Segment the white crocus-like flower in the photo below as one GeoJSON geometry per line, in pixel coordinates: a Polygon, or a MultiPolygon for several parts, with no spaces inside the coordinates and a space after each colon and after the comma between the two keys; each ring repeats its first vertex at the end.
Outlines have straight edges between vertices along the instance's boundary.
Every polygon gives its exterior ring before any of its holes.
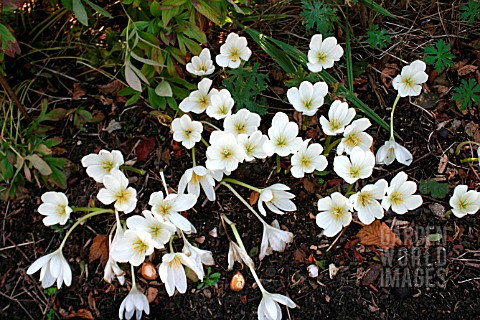
{"type": "Polygon", "coordinates": [[[264,202],[268,209],[275,213],[280,214],[284,214],[284,211],[293,211],[297,210],[296,205],[289,199],[294,199],[295,195],[286,191],[291,189],[283,184],[277,183],[266,188],[261,191],[258,201],[258,208],[261,213],[266,217],[266,211],[263,206],[264,202]]]}
{"type": "Polygon", "coordinates": [[[297,137],[299,129],[297,124],[289,121],[288,116],[282,112],[277,112],[272,120],[271,126],[268,130],[268,134],[269,140],[265,141],[263,148],[268,157],[276,153],[280,156],[287,156],[295,152],[300,148],[302,141],[301,137],[297,137]]]}
{"type": "Polygon", "coordinates": [[[161,215],[155,214],[148,210],[145,210],[142,212],[143,216],[137,215],[130,217],[126,220],[127,227],[132,230],[137,230],[145,233],[149,233],[152,237],[153,243],[154,248],[159,249],[165,249],[165,244],[169,241],[171,237],[176,231],[176,227],[171,223],[165,220],[161,215]]]}
{"type": "Polygon", "coordinates": [[[254,160],[255,158],[259,159],[263,159],[267,157],[267,155],[263,149],[263,146],[266,140],[268,139],[266,135],[263,135],[261,131],[255,131],[252,135],[248,136],[244,134],[237,136],[237,141],[239,145],[243,150],[245,154],[245,161],[249,162],[254,160]]]}
{"type": "Polygon", "coordinates": [[[452,212],[456,217],[461,218],[469,214],[475,214],[480,208],[480,193],[474,190],[467,191],[468,187],[465,185],[459,185],[455,187],[453,196],[450,199],[449,203],[452,208],[452,212]]]}
{"type": "Polygon", "coordinates": [[[295,308],[296,304],[289,298],[283,295],[279,294],[274,294],[270,293],[265,290],[262,290],[262,299],[259,305],[258,310],[258,320],[282,320],[282,312],[279,303],[284,305],[290,308],[295,308]]]}
{"type": "Polygon", "coordinates": [[[156,243],[152,238],[151,234],[142,230],[134,229],[130,229],[125,231],[123,237],[118,240],[113,251],[113,259],[119,262],[128,262],[134,266],[138,266],[144,262],[146,256],[151,255],[154,251],[156,243]]]}
{"type": "Polygon", "coordinates": [[[356,113],[354,108],[349,108],[347,103],[339,100],[335,100],[331,105],[328,114],[328,119],[321,115],[320,121],[322,128],[323,132],[328,135],[332,136],[343,133],[346,127],[354,118],[356,113]]]}
{"type": "Polygon", "coordinates": [[[210,89],[213,81],[207,78],[203,78],[198,84],[198,90],[191,92],[189,96],[182,101],[179,106],[180,110],[184,112],[193,112],[197,114],[203,113],[210,104],[211,102],[211,96],[218,93],[217,89],[210,89]]]}
{"type": "Polygon", "coordinates": [[[125,315],[125,319],[130,320],[135,313],[137,320],[140,320],[144,311],[148,316],[150,309],[148,299],[145,294],[144,294],[135,286],[133,286],[128,294],[122,302],[119,309],[119,316],[120,320],[123,320],[125,315]]]}
{"type": "Polygon", "coordinates": [[[113,253],[117,244],[121,240],[124,235],[124,231],[119,223],[117,223],[117,227],[114,238],[112,239],[111,234],[109,237],[109,258],[105,266],[104,271],[104,280],[110,284],[114,279],[116,277],[122,286],[125,282],[125,276],[124,278],[125,273],[118,265],[117,261],[113,257],[113,253]]]}
{"type": "Polygon", "coordinates": [[[413,210],[421,206],[423,202],[421,195],[414,195],[417,189],[416,183],[412,181],[407,181],[408,177],[405,172],[400,172],[391,180],[390,185],[387,189],[386,194],[383,199],[381,204],[386,211],[391,207],[392,211],[398,214],[404,214],[410,210],[413,210]]]}
{"type": "Polygon", "coordinates": [[[228,262],[228,266],[227,270],[233,270],[234,262],[236,261],[240,263],[241,264],[245,263],[248,267],[253,268],[254,268],[254,262],[245,250],[232,241],[230,241],[229,249],[227,257],[228,262]]]}
{"type": "Polygon", "coordinates": [[[383,164],[390,165],[396,158],[398,162],[408,166],[412,163],[413,157],[409,150],[399,144],[392,139],[388,140],[390,141],[385,141],[385,144],[379,148],[376,155],[376,159],[378,164],[383,164]]]}
{"type": "Polygon", "coordinates": [[[215,69],[215,67],[211,58],[210,50],[208,48],[204,48],[201,52],[199,56],[194,56],[191,60],[186,66],[186,70],[190,73],[194,75],[201,76],[209,75],[213,73],[215,69]]]}
{"type": "Polygon", "coordinates": [[[170,222],[178,228],[186,232],[191,232],[194,228],[190,221],[183,217],[179,212],[185,211],[190,209],[197,203],[197,197],[192,194],[169,194],[164,198],[163,192],[159,191],[151,194],[148,204],[152,206],[151,213],[161,215],[165,219],[170,222]]]}
{"type": "Polygon", "coordinates": [[[219,66],[224,67],[237,68],[240,66],[241,60],[248,61],[252,53],[250,49],[246,46],[248,45],[246,37],[240,37],[234,33],[230,33],[227,37],[226,41],[220,48],[220,54],[216,56],[216,62],[219,66]]]}
{"type": "Polygon", "coordinates": [[[260,123],[261,119],[259,115],[251,112],[247,109],[240,109],[236,114],[230,115],[225,118],[223,123],[224,131],[232,134],[236,137],[241,134],[245,134],[249,136],[258,130],[260,123]]]}
{"type": "Polygon", "coordinates": [[[333,67],[335,61],[339,61],[342,56],[344,52],[343,48],[337,44],[337,39],[334,37],[330,37],[326,38],[322,41],[322,34],[317,34],[312,37],[310,42],[308,54],[308,61],[307,65],[308,69],[312,72],[319,72],[325,69],[333,67]]]}
{"type": "Polygon", "coordinates": [[[330,196],[323,198],[318,201],[318,208],[319,212],[316,217],[316,223],[319,227],[324,229],[323,234],[328,237],[333,237],[341,231],[343,227],[347,226],[351,223],[352,217],[351,210],[352,212],[352,204],[348,199],[338,192],[334,192],[330,196]]]}
{"type": "Polygon", "coordinates": [[[401,97],[412,96],[416,96],[420,95],[422,87],[421,84],[425,83],[428,79],[427,73],[425,72],[426,68],[426,65],[423,61],[417,60],[408,65],[403,67],[400,75],[398,75],[393,79],[392,84],[394,89],[398,90],[398,95],[401,97]]]}
{"type": "Polygon", "coordinates": [[[371,224],[375,219],[382,219],[384,215],[384,210],[380,203],[384,196],[388,185],[387,181],[383,179],[379,179],[374,185],[370,184],[363,187],[361,191],[354,194],[349,198],[353,205],[353,208],[357,211],[359,220],[363,223],[367,225],[371,224]]]}
{"type": "Polygon", "coordinates": [[[189,257],[183,253],[169,253],[163,255],[161,264],[159,268],[159,274],[162,281],[165,285],[166,290],[169,296],[173,296],[176,288],[180,293],[185,293],[187,288],[187,280],[183,264],[189,268],[194,272],[195,272],[200,280],[203,281],[203,272],[199,270],[197,265],[194,260],[189,257]]]}
{"type": "Polygon", "coordinates": [[[282,252],[285,250],[286,244],[291,243],[294,237],[293,233],[286,231],[280,229],[280,226],[277,220],[274,220],[270,226],[266,222],[262,221],[263,225],[263,232],[261,245],[260,250],[259,259],[263,260],[265,256],[273,253],[273,251],[282,252]]]}
{"type": "Polygon", "coordinates": [[[324,98],[328,92],[328,85],[324,82],[318,82],[313,85],[313,84],[307,81],[303,81],[298,88],[294,87],[288,89],[287,94],[288,99],[290,104],[292,104],[295,110],[302,113],[307,116],[313,116],[324,103],[324,98]]]}
{"type": "Polygon", "coordinates": [[[242,149],[238,144],[233,134],[220,131],[215,131],[211,133],[209,141],[210,145],[207,149],[206,154],[207,158],[206,163],[206,167],[210,170],[226,170],[227,172],[231,172],[237,169],[240,162],[244,161],[245,155],[242,149]]]}
{"type": "Polygon", "coordinates": [[[359,179],[364,179],[370,177],[373,171],[373,168],[375,164],[375,157],[373,153],[369,151],[365,151],[359,147],[354,147],[350,155],[350,158],[346,156],[336,156],[334,159],[334,171],[349,184],[353,184],[359,179]]]}
{"type": "Polygon", "coordinates": [[[97,182],[103,183],[103,176],[110,174],[115,171],[119,170],[120,166],[124,164],[123,156],[120,151],[116,150],[111,151],[104,150],[100,150],[99,154],[90,154],[82,158],[81,162],[83,167],[87,167],[86,172],[91,177],[97,182]]]}
{"type": "Polygon", "coordinates": [[[210,201],[215,201],[215,181],[213,175],[211,171],[202,166],[196,166],[186,170],[182,176],[179,183],[178,188],[178,193],[183,194],[186,188],[188,193],[194,195],[198,198],[200,195],[200,187],[204,190],[205,194],[210,201]]]}
{"type": "Polygon", "coordinates": [[[45,226],[49,226],[53,225],[58,224],[64,225],[68,220],[72,211],[72,210],[68,205],[68,199],[64,193],[51,191],[45,193],[40,197],[43,202],[39,207],[37,211],[41,214],[47,216],[42,220],[45,226]]]}
{"type": "Polygon", "coordinates": [[[314,143],[308,146],[310,139],[306,139],[302,144],[300,148],[291,158],[291,172],[294,177],[299,178],[304,177],[305,173],[311,173],[315,170],[322,171],[327,167],[328,163],[326,157],[322,155],[323,148],[319,143],[314,143]]]}
{"type": "Polygon", "coordinates": [[[217,120],[223,119],[231,115],[232,109],[234,105],[234,101],[230,93],[227,89],[222,89],[217,93],[212,95],[210,101],[210,105],[207,107],[206,112],[208,116],[213,118],[217,120]]]}
{"type": "Polygon", "coordinates": [[[369,150],[373,142],[373,138],[369,134],[364,131],[371,126],[370,120],[366,118],[362,118],[353,121],[350,125],[346,127],[344,132],[344,136],[340,142],[337,147],[337,154],[339,155],[345,152],[345,153],[350,154],[353,148],[358,146],[359,147],[366,151],[369,150]]]}
{"type": "Polygon", "coordinates": [[[36,260],[27,270],[27,274],[31,275],[41,269],[40,275],[40,279],[43,288],[47,288],[53,285],[56,281],[58,290],[59,290],[64,282],[67,286],[71,286],[72,277],[72,273],[69,265],[62,252],[62,248],[59,248],[54,252],[44,256],[36,260]]]}
{"type": "Polygon", "coordinates": [[[190,117],[185,113],[181,118],[177,118],[173,120],[171,126],[173,133],[173,139],[178,142],[181,142],[185,148],[190,149],[194,147],[196,143],[201,140],[201,134],[203,130],[203,126],[201,122],[197,121],[192,121],[190,117]]]}
{"type": "Polygon", "coordinates": [[[126,176],[120,171],[115,171],[108,175],[103,178],[103,183],[105,187],[100,190],[97,195],[98,200],[104,204],[108,205],[115,202],[114,206],[116,210],[123,212],[128,213],[132,212],[135,208],[137,203],[137,191],[132,187],[128,187],[128,180],[126,176]]]}
{"type": "Polygon", "coordinates": [[[184,242],[184,246],[182,252],[192,259],[196,264],[197,270],[201,273],[197,275],[202,278],[204,277],[204,273],[203,266],[204,265],[210,266],[215,264],[212,254],[212,252],[207,250],[203,250],[190,244],[184,236],[183,238],[184,242]]]}

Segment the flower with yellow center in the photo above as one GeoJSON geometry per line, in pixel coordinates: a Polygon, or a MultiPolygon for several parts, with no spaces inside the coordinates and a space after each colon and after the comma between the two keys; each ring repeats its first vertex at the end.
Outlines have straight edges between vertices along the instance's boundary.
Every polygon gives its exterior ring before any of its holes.
{"type": "Polygon", "coordinates": [[[325,69],[333,67],[335,61],[339,61],[342,56],[344,52],[341,46],[337,44],[337,39],[334,37],[329,37],[322,39],[322,34],[317,34],[312,37],[310,42],[308,54],[308,61],[307,65],[308,69],[312,72],[319,72],[325,69]]]}
{"type": "Polygon", "coordinates": [[[170,193],[165,198],[161,191],[159,191],[151,194],[148,204],[152,206],[151,211],[154,216],[158,215],[178,228],[186,232],[191,232],[194,228],[190,221],[181,215],[180,212],[191,209],[197,202],[197,197],[192,194],[176,194],[170,193]]]}
{"type": "Polygon", "coordinates": [[[116,210],[128,213],[132,212],[135,208],[137,203],[137,191],[132,187],[128,187],[128,180],[126,176],[120,171],[115,171],[108,175],[103,178],[103,183],[105,187],[100,190],[97,195],[98,200],[104,204],[108,205],[113,203],[116,210]]]}
{"type": "Polygon", "coordinates": [[[313,84],[308,81],[303,81],[298,88],[294,87],[290,88],[287,92],[289,103],[293,105],[294,109],[308,116],[313,116],[317,111],[324,103],[324,98],[328,92],[328,85],[324,82],[318,82],[313,84]]]}
{"type": "Polygon", "coordinates": [[[253,133],[257,131],[260,124],[261,119],[259,115],[251,112],[247,109],[241,109],[236,114],[230,115],[225,118],[223,123],[224,131],[231,133],[236,137],[240,134],[252,135],[253,133]]]}
{"type": "Polygon", "coordinates": [[[370,148],[373,142],[373,138],[369,134],[364,131],[371,126],[370,121],[366,118],[362,118],[354,121],[349,125],[345,128],[341,142],[337,145],[337,154],[340,155],[344,153],[350,154],[353,148],[358,147],[366,151],[370,150],[370,148]]]}
{"type": "Polygon", "coordinates": [[[303,141],[302,145],[298,151],[292,156],[291,161],[292,166],[291,168],[291,172],[294,177],[299,178],[304,177],[305,173],[311,173],[316,170],[321,171],[327,167],[328,163],[326,157],[322,155],[323,148],[319,143],[314,143],[308,146],[310,139],[306,139],[308,140],[303,141]]]}
{"type": "Polygon", "coordinates": [[[241,60],[248,61],[251,55],[251,50],[247,47],[248,43],[246,38],[238,36],[236,33],[230,33],[227,37],[226,41],[220,48],[220,54],[216,56],[216,61],[219,66],[224,67],[237,68],[240,66],[241,60]]]}
{"type": "Polygon", "coordinates": [[[398,94],[400,97],[413,96],[419,96],[422,88],[422,86],[420,86],[428,80],[428,76],[426,72],[426,65],[423,61],[417,60],[406,66],[402,70],[400,75],[398,75],[393,79],[392,84],[395,89],[398,90],[398,94]]]}
{"type": "Polygon", "coordinates": [[[413,210],[421,206],[423,202],[421,195],[414,195],[417,189],[416,183],[412,181],[407,181],[408,177],[405,172],[399,172],[391,181],[389,186],[386,191],[386,195],[384,196],[381,205],[387,211],[390,207],[394,213],[403,214],[411,210],[413,210]]]}
{"type": "Polygon", "coordinates": [[[287,191],[291,189],[283,184],[277,183],[275,184],[263,189],[259,196],[258,203],[258,208],[261,214],[266,215],[266,211],[263,205],[265,204],[269,210],[273,212],[282,215],[286,212],[290,212],[298,209],[292,200],[295,196],[295,195],[287,191]]]}
{"type": "Polygon", "coordinates": [[[68,205],[68,199],[64,193],[51,191],[44,193],[41,197],[43,203],[39,206],[38,211],[41,214],[47,216],[43,219],[43,223],[47,226],[58,224],[64,225],[68,220],[72,211],[72,210],[68,205]]]}
{"type": "Polygon", "coordinates": [[[203,126],[201,122],[197,121],[192,121],[189,115],[185,114],[182,117],[174,119],[171,126],[173,133],[173,139],[176,141],[181,142],[183,146],[189,149],[193,148],[197,142],[201,141],[201,134],[203,131],[203,126]]]}
{"type": "Polygon", "coordinates": [[[375,157],[371,151],[365,151],[359,147],[353,148],[349,158],[346,156],[336,156],[334,159],[334,171],[349,184],[355,183],[359,179],[364,179],[370,177],[372,173],[375,162],[375,157]]]}
{"type": "Polygon", "coordinates": [[[203,282],[203,271],[201,271],[195,261],[184,253],[168,253],[163,255],[161,264],[159,268],[159,274],[162,281],[165,285],[166,290],[169,296],[173,296],[176,288],[180,293],[185,293],[187,288],[187,281],[185,271],[183,265],[184,265],[191,269],[198,277],[203,282]]]}
{"type": "Polygon", "coordinates": [[[196,166],[186,170],[182,176],[179,183],[178,188],[178,193],[183,194],[187,188],[187,194],[193,194],[198,198],[200,195],[200,191],[201,187],[204,190],[205,194],[210,201],[215,201],[215,179],[216,175],[209,170],[202,166],[196,166]]]}
{"type": "Polygon", "coordinates": [[[267,135],[263,135],[261,131],[255,131],[252,135],[248,136],[246,134],[242,134],[238,135],[237,140],[238,143],[243,150],[245,154],[245,161],[252,161],[255,159],[263,159],[267,157],[267,156],[263,149],[263,145],[267,139],[267,135]]]}
{"type": "Polygon", "coordinates": [[[317,204],[319,212],[316,217],[316,222],[319,227],[324,229],[323,234],[328,237],[333,237],[341,231],[343,227],[348,226],[352,220],[352,216],[351,212],[353,208],[351,203],[348,199],[338,192],[334,192],[330,196],[320,199],[317,204]]]}
{"type": "Polygon", "coordinates": [[[238,144],[235,137],[232,133],[226,133],[222,131],[213,131],[210,137],[210,145],[207,149],[206,153],[207,157],[206,164],[207,169],[214,171],[225,170],[229,172],[236,170],[240,162],[244,161],[245,154],[242,149],[238,144]]]}
{"type": "Polygon", "coordinates": [[[212,117],[217,120],[223,119],[231,115],[232,109],[234,105],[234,101],[230,93],[227,89],[222,89],[217,93],[211,96],[210,105],[207,107],[206,112],[209,117],[212,117]]]}
{"type": "Polygon", "coordinates": [[[282,112],[277,112],[272,120],[271,126],[268,130],[268,140],[265,141],[263,148],[268,157],[276,153],[280,156],[287,156],[296,152],[300,147],[302,142],[301,138],[297,136],[299,131],[297,123],[289,122],[288,116],[282,112]]]}
{"type": "Polygon", "coordinates": [[[145,261],[145,257],[153,253],[155,248],[155,244],[150,233],[140,229],[129,229],[124,232],[122,237],[116,241],[112,255],[113,259],[118,262],[128,262],[134,266],[138,266],[145,261]]]}
{"type": "Polygon", "coordinates": [[[157,249],[165,249],[165,244],[169,241],[171,236],[176,232],[176,228],[173,224],[169,222],[160,215],[151,213],[151,211],[146,210],[142,211],[143,217],[139,215],[135,215],[127,219],[126,222],[128,229],[133,230],[137,230],[148,233],[152,236],[153,246],[157,249]]]}
{"type": "Polygon", "coordinates": [[[90,154],[81,158],[82,166],[87,168],[86,173],[96,181],[102,183],[103,181],[103,177],[106,175],[119,170],[120,166],[124,164],[124,160],[122,155],[120,151],[116,150],[111,151],[104,150],[100,150],[99,154],[90,154]]]}
{"type": "Polygon", "coordinates": [[[186,70],[190,73],[198,76],[202,76],[209,75],[213,73],[215,69],[211,56],[210,52],[208,48],[204,48],[201,52],[199,56],[194,56],[191,60],[191,62],[186,65],[186,70]]]}
{"type": "Polygon", "coordinates": [[[184,112],[191,112],[199,114],[204,112],[210,104],[212,95],[217,94],[219,91],[213,88],[210,90],[212,84],[212,80],[205,78],[198,83],[198,90],[191,92],[189,96],[182,101],[179,106],[180,110],[184,112]]]}
{"type": "Polygon", "coordinates": [[[480,207],[480,193],[474,190],[468,191],[468,187],[465,185],[457,185],[454,190],[453,196],[450,199],[449,203],[452,208],[452,212],[456,217],[461,218],[468,214],[472,215],[479,211],[480,207]]]}
{"type": "Polygon", "coordinates": [[[383,218],[384,214],[384,210],[378,200],[382,200],[388,186],[388,183],[383,179],[379,179],[374,185],[370,184],[363,187],[361,191],[354,194],[349,198],[353,205],[353,208],[357,211],[359,220],[363,223],[367,225],[371,224],[375,219],[379,219],[383,218]]]}

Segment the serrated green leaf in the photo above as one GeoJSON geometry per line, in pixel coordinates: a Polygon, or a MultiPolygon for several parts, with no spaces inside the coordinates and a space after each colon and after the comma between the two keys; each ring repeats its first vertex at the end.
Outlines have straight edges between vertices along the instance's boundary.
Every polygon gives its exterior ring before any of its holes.
{"type": "Polygon", "coordinates": [[[439,183],[438,181],[434,180],[428,180],[427,184],[431,195],[433,198],[440,199],[444,198],[449,192],[449,187],[448,183],[439,183]]]}

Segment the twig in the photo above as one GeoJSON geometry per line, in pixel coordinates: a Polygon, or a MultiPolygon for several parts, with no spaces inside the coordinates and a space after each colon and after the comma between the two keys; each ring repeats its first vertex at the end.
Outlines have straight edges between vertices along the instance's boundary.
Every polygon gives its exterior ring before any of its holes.
{"type": "Polygon", "coordinates": [[[326,251],[327,252],[329,252],[331,249],[336,243],[345,232],[347,228],[343,228],[342,232],[340,233],[334,241],[328,248],[326,251]]]}
{"type": "Polygon", "coordinates": [[[31,118],[25,108],[9,85],[7,81],[0,72],[0,83],[7,92],[7,93],[13,101],[24,117],[28,122],[31,122],[31,118]]]}
{"type": "Polygon", "coordinates": [[[1,295],[6,298],[17,303],[21,308],[28,316],[31,320],[35,320],[34,319],[23,305],[16,299],[12,298],[9,296],[1,292],[0,291],[0,295],[1,295]]]}

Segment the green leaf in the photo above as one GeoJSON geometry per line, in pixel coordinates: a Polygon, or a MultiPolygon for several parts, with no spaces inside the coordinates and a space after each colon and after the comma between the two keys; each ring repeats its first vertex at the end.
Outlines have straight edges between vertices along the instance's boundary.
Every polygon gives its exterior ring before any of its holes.
{"type": "Polygon", "coordinates": [[[460,19],[469,23],[467,24],[472,24],[476,20],[480,20],[480,2],[477,0],[469,0],[466,5],[462,5],[460,8],[461,13],[460,14],[460,19]]]}
{"type": "Polygon", "coordinates": [[[98,13],[108,18],[113,19],[113,17],[109,12],[102,8],[92,2],[88,0],[84,0],[88,5],[98,13]]]}
{"type": "Polygon", "coordinates": [[[2,158],[0,161],[0,172],[3,177],[2,179],[5,180],[9,180],[13,178],[14,174],[14,169],[12,164],[8,161],[7,157],[2,157],[2,158]]]}
{"type": "Polygon", "coordinates": [[[387,47],[387,45],[391,43],[392,41],[388,34],[388,31],[384,29],[379,29],[379,25],[373,24],[370,28],[370,29],[367,33],[368,39],[367,37],[367,41],[369,44],[373,49],[383,49],[387,47]]]}
{"type": "Polygon", "coordinates": [[[302,10],[300,14],[304,20],[307,30],[315,29],[317,32],[321,32],[325,37],[331,34],[332,31],[339,20],[336,14],[336,8],[320,1],[308,0],[302,0],[302,10]]]}
{"type": "Polygon", "coordinates": [[[72,0],[73,10],[74,13],[76,17],[79,22],[86,26],[88,26],[88,16],[84,5],[81,0],[72,0]]]}
{"type": "Polygon", "coordinates": [[[473,104],[478,105],[480,104],[480,86],[474,78],[471,78],[467,81],[463,79],[461,81],[461,86],[454,88],[454,94],[451,98],[459,104],[460,104],[460,110],[465,110],[471,108],[473,104]]]}
{"type": "Polygon", "coordinates": [[[373,10],[387,17],[394,18],[396,19],[396,16],[391,13],[373,0],[359,0],[360,3],[364,5],[364,6],[373,10]]]}
{"type": "Polygon", "coordinates": [[[440,241],[442,238],[443,237],[442,234],[438,233],[434,233],[436,234],[429,234],[427,237],[430,242],[433,242],[440,241]]]}
{"type": "Polygon", "coordinates": [[[40,121],[59,121],[64,119],[67,113],[67,110],[62,108],[58,108],[51,111],[44,115],[40,121]]]}
{"type": "Polygon", "coordinates": [[[226,3],[222,0],[199,0],[195,1],[191,1],[195,9],[211,21],[220,26],[222,26],[227,22],[226,7],[226,3]]]}
{"type": "Polygon", "coordinates": [[[449,184],[447,183],[441,183],[435,180],[429,179],[431,180],[425,181],[426,180],[421,180],[419,184],[419,191],[423,194],[429,194],[434,198],[438,199],[442,199],[446,197],[446,196],[449,192],[449,184]]]}
{"type": "Polygon", "coordinates": [[[50,176],[49,177],[54,184],[63,189],[66,189],[67,187],[67,179],[65,173],[57,167],[53,166],[54,167],[51,167],[52,172],[50,176]]]}
{"type": "Polygon", "coordinates": [[[32,154],[25,157],[26,160],[30,161],[30,162],[34,168],[38,170],[41,174],[47,176],[51,174],[52,170],[48,164],[40,157],[36,154],[32,154]]]}
{"type": "Polygon", "coordinates": [[[442,39],[435,44],[425,47],[424,52],[426,56],[424,60],[426,64],[433,65],[439,74],[444,68],[448,67],[452,67],[454,64],[453,60],[457,57],[451,53],[450,45],[445,43],[443,39],[442,39]]]}
{"type": "Polygon", "coordinates": [[[158,85],[155,90],[155,92],[158,96],[165,97],[171,97],[173,96],[172,91],[172,89],[170,85],[167,81],[163,80],[158,84],[158,85]]]}

